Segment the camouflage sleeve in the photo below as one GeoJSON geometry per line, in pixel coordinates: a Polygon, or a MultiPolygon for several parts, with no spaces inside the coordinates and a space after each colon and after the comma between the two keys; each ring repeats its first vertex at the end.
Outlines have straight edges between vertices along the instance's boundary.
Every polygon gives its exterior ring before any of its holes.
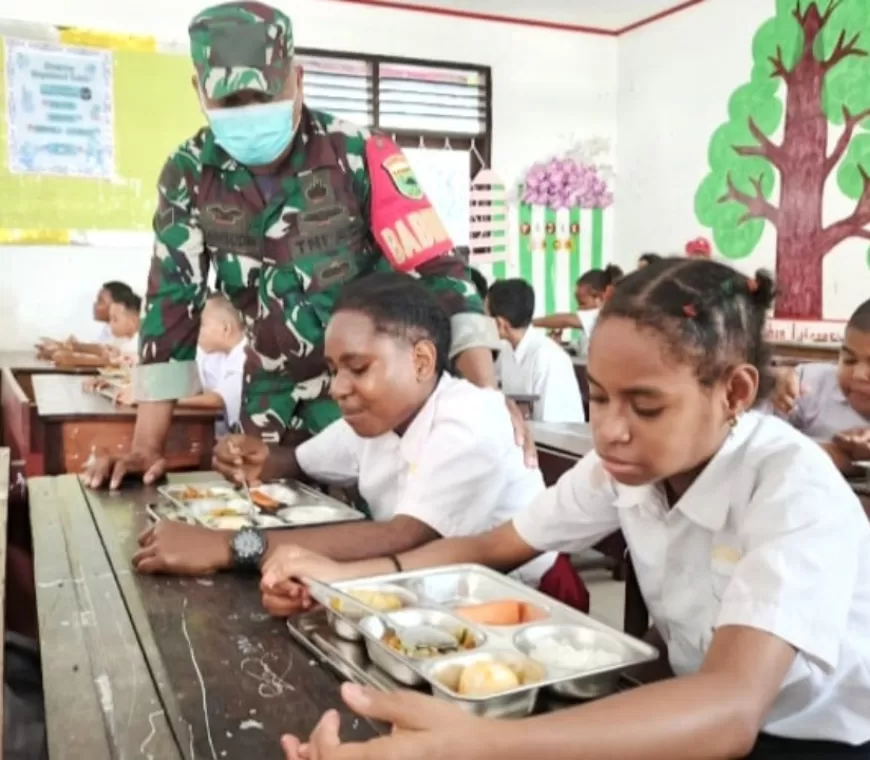
{"type": "Polygon", "coordinates": [[[196,137],[173,154],[164,165],[158,184],[158,204],[153,223],[155,241],[147,285],[145,312],[140,329],[140,360],[134,383],[135,398],[141,401],[171,400],[193,395],[199,391],[199,379],[195,360],[200,318],[207,296],[208,261],[194,201],[201,170],[198,142],[196,137]]]}
{"type": "MultiPolygon", "coordinates": [[[[490,319],[483,314],[483,304],[471,280],[470,270],[454,248],[444,227],[419,185],[402,151],[392,140],[379,134],[359,141],[363,153],[348,164],[355,168],[354,179],[373,235],[386,259],[397,269],[414,273],[435,292],[451,316],[453,335],[451,359],[469,348],[482,347],[498,351],[499,341],[490,319]]],[[[354,147],[354,140],[347,140],[349,155],[354,147]]]]}

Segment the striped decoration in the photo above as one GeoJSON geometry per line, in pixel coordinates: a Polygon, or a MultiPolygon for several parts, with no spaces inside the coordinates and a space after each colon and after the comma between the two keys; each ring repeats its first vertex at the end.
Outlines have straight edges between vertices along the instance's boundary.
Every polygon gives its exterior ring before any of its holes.
{"type": "Polygon", "coordinates": [[[508,221],[506,188],[503,182],[492,170],[482,169],[472,181],[470,193],[471,218],[469,248],[471,256],[479,263],[493,263],[507,260],[508,253],[507,244],[508,221]]]}
{"type": "Polygon", "coordinates": [[[512,204],[509,210],[508,260],[504,262],[486,263],[475,263],[473,255],[471,262],[490,280],[520,277],[531,283],[536,291],[536,315],[575,310],[574,284],[581,274],[591,269],[601,268],[613,260],[611,223],[613,215],[612,209],[570,209],[556,210],[523,204],[512,204]],[[527,229],[529,234],[522,234],[522,229],[527,229]]]}

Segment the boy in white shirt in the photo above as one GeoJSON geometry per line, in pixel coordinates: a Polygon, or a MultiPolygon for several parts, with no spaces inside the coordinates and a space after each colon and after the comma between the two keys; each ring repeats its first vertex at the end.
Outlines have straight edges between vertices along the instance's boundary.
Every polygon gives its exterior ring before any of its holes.
{"type": "Polygon", "coordinates": [[[535,395],[539,397],[532,406],[532,419],[537,421],[583,423],[585,419],[581,394],[571,358],[557,343],[541,331],[531,326],[535,305],[534,289],[523,279],[510,279],[496,282],[490,287],[485,304],[487,312],[496,322],[500,338],[509,345],[500,354],[497,365],[505,394],[535,395]]]}
{"type": "Polygon", "coordinates": [[[210,296],[202,313],[196,360],[204,393],[179,401],[180,406],[223,409],[224,419],[217,423],[218,436],[228,433],[239,421],[242,398],[246,344],[243,321],[239,312],[223,295],[217,294],[210,296]]]}
{"type": "MultiPolygon", "coordinates": [[[[306,476],[322,484],[348,485],[355,482],[373,517],[371,521],[265,533],[250,527],[235,533],[164,522],[141,537],[142,548],[133,560],[138,571],[152,573],[205,574],[232,567],[255,567],[280,546],[301,545],[344,559],[395,554],[445,536],[471,535],[488,529],[529,502],[544,489],[540,471],[526,467],[521,449],[515,443],[510,415],[501,394],[447,374],[451,338],[449,318],[428,290],[407,275],[385,273],[370,276],[348,287],[337,302],[325,336],[325,359],[333,377],[329,392],[341,408],[342,418],[297,448],[268,447],[258,439],[237,435],[222,439],[215,452],[214,466],[232,481],[245,482],[306,476]]],[[[557,559],[549,553],[520,570],[520,576],[529,583],[543,582],[557,559]]]]}
{"type": "Polygon", "coordinates": [[[117,356],[128,363],[135,363],[138,354],[139,330],[141,310],[141,298],[133,292],[119,292],[117,300],[113,301],[109,308],[109,327],[112,337],[108,344],[110,348],[109,352],[110,356],[117,356]]]}
{"type": "MultiPolygon", "coordinates": [[[[202,391],[196,395],[177,400],[177,405],[182,408],[222,410],[224,416],[215,424],[218,436],[227,434],[239,420],[242,397],[246,342],[241,315],[226,298],[218,293],[209,297],[201,316],[196,359],[202,391]]],[[[132,406],[136,403],[132,393],[132,387],[128,385],[115,396],[116,403],[132,406]]]]}

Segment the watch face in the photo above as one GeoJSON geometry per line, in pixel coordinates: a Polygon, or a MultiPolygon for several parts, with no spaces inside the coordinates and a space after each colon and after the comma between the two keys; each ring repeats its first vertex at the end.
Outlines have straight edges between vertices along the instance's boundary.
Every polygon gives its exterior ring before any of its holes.
{"type": "Polygon", "coordinates": [[[248,527],[242,529],[233,537],[232,544],[233,553],[237,562],[246,563],[256,562],[262,555],[265,551],[266,545],[265,540],[261,532],[254,528],[248,527]]]}

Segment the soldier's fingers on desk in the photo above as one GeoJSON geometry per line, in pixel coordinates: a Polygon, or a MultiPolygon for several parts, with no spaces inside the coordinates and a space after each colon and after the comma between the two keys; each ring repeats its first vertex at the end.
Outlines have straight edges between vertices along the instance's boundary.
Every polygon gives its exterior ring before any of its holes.
{"type": "Polygon", "coordinates": [[[272,594],[263,591],[261,598],[261,602],[264,609],[271,615],[278,618],[287,618],[305,609],[302,598],[290,598],[285,596],[272,594]]]}
{"type": "Polygon", "coordinates": [[[151,560],[158,556],[157,546],[154,543],[144,546],[135,552],[131,560],[134,568],[138,571],[142,572],[142,567],[143,563],[148,564],[150,560],[151,560]]]}
{"type": "Polygon", "coordinates": [[[166,462],[161,456],[148,468],[143,477],[143,481],[145,485],[150,485],[165,474],[166,462]]]}
{"type": "Polygon", "coordinates": [[[154,542],[156,537],[155,526],[152,526],[143,531],[139,536],[137,540],[140,547],[144,547],[149,545],[154,542]]]}
{"type": "Polygon", "coordinates": [[[309,742],[309,748],[311,760],[329,760],[335,757],[334,753],[342,745],[339,737],[340,721],[339,714],[334,710],[329,710],[322,717],[315,728],[309,742]]]}
{"type": "Polygon", "coordinates": [[[281,746],[286,760],[312,760],[309,745],[302,742],[299,738],[292,735],[284,735],[281,740],[281,746]]]}
{"type": "Polygon", "coordinates": [[[95,489],[100,487],[108,480],[112,465],[111,459],[104,457],[99,457],[86,470],[85,476],[88,486],[95,489]]]}

